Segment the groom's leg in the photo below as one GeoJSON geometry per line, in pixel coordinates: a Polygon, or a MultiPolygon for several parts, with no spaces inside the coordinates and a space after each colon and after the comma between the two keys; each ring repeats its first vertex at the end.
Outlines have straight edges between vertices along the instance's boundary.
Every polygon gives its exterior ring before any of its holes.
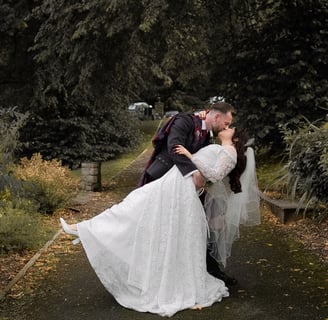
{"type": "Polygon", "coordinates": [[[207,269],[208,273],[217,278],[223,281],[224,281],[227,286],[235,285],[237,284],[237,280],[234,278],[229,276],[222,271],[219,266],[217,262],[210,254],[210,250],[208,247],[206,257],[207,269]]]}

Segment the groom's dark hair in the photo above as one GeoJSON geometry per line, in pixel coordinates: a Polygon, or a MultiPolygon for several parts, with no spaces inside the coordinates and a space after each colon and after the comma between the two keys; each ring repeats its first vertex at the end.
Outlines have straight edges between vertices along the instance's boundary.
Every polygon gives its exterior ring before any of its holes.
{"type": "Polygon", "coordinates": [[[217,102],[209,106],[209,110],[215,110],[220,112],[224,114],[231,112],[233,114],[235,114],[235,108],[230,104],[226,102],[220,101],[221,102],[217,102]]]}

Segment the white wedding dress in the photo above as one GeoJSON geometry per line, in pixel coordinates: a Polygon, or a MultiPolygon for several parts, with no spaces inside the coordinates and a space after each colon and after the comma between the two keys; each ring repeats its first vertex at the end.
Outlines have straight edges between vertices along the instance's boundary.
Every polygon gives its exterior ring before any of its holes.
{"type": "MultiPolygon", "coordinates": [[[[206,252],[208,232],[208,226],[204,210],[194,186],[191,176],[183,177],[175,165],[161,178],[132,191],[124,200],[91,219],[77,224],[79,236],[88,258],[97,275],[105,287],[122,306],[143,312],[149,312],[158,314],[162,316],[171,316],[181,310],[197,306],[206,307],[229,296],[228,290],[223,282],[209,275],[206,270],[206,252]]],[[[236,162],[236,150],[232,147],[224,148],[219,145],[211,145],[203,148],[193,155],[193,160],[208,179],[215,181],[222,179],[232,170],[236,162]]]]}

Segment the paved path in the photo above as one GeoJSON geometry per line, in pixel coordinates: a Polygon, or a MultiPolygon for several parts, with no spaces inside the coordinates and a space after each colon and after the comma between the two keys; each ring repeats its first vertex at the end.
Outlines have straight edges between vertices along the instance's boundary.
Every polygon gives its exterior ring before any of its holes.
{"type": "MultiPolygon", "coordinates": [[[[177,313],[172,319],[191,320],[249,320],[328,320],[328,284],[327,267],[321,266],[317,259],[305,253],[298,244],[281,236],[273,227],[264,223],[258,227],[242,229],[241,238],[234,244],[232,256],[228,261],[227,273],[235,276],[240,283],[230,290],[230,297],[208,308],[198,311],[188,310],[177,313]]],[[[66,253],[62,251],[56,254],[56,268],[50,272],[38,287],[33,294],[25,293],[21,299],[13,299],[8,297],[3,303],[0,315],[0,320],[63,320],[158,319],[162,317],[146,313],[140,313],[121,307],[103,287],[92,270],[81,247],[76,245],[66,253]]],[[[129,167],[114,179],[110,186],[115,193],[119,192],[122,196],[130,191],[135,185],[149,153],[145,153],[141,156],[129,167]]]]}

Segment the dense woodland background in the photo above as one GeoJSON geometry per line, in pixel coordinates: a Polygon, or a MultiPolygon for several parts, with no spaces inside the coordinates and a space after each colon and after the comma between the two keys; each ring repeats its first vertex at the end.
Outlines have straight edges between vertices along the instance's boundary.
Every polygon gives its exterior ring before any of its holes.
{"type": "Polygon", "coordinates": [[[83,161],[99,161],[105,164],[136,148],[146,137],[149,145],[150,135],[142,126],[154,125],[153,133],[160,120],[140,121],[128,112],[128,104],[138,101],[145,101],[154,106],[160,99],[166,110],[189,111],[208,107],[210,97],[221,96],[237,108],[234,126],[246,127],[255,140],[259,183],[270,175],[270,189],[276,182],[276,174],[283,166],[285,173],[277,187],[279,195],[289,187],[294,197],[314,208],[310,216],[324,222],[328,216],[328,88],[327,69],[328,2],[324,0],[119,0],[0,0],[0,255],[39,247],[51,234],[45,221],[39,214],[51,214],[64,209],[79,190],[79,182],[73,174],[83,161]]]}
{"type": "Polygon", "coordinates": [[[205,106],[210,96],[222,96],[238,110],[236,121],[237,125],[246,127],[256,138],[257,145],[265,146],[271,152],[280,153],[285,147],[281,127],[295,128],[305,118],[311,122],[324,122],[328,107],[327,44],[328,9],[326,0],[180,0],[142,0],[138,1],[116,0],[0,0],[0,108],[16,108],[15,112],[28,116],[20,130],[19,156],[40,152],[45,159],[59,159],[73,168],[85,160],[107,160],[135,145],[139,137],[132,118],[127,113],[128,103],[142,100],[152,104],[160,97],[166,108],[188,111],[205,106]]]}

